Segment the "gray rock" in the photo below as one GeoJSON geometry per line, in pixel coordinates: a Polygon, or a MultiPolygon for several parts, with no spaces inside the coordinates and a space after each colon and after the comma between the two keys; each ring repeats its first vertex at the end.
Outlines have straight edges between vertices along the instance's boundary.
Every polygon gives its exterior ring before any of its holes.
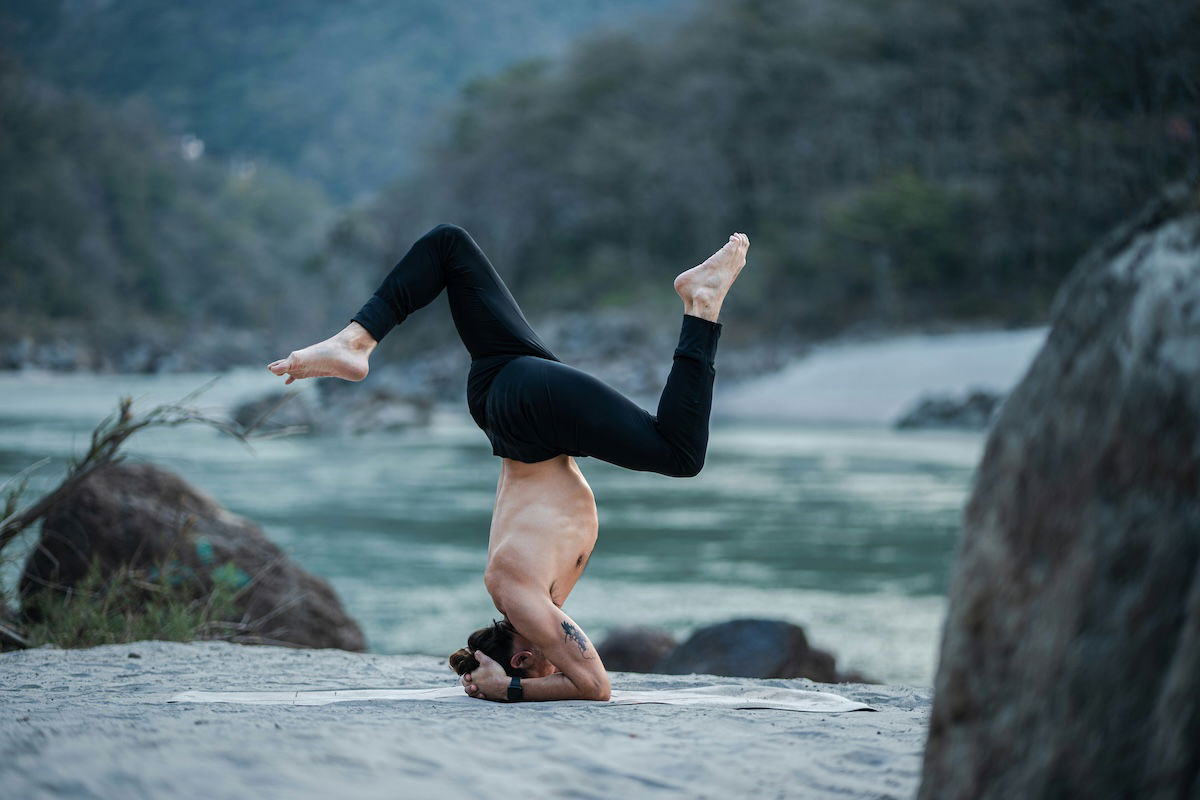
{"type": "Polygon", "coordinates": [[[380,375],[367,378],[370,383],[357,384],[335,379],[321,379],[317,386],[320,401],[317,426],[322,431],[358,434],[387,430],[400,430],[428,425],[432,419],[433,399],[428,395],[395,388],[380,375]]]}
{"type": "Polygon", "coordinates": [[[985,389],[975,388],[962,396],[944,395],[924,396],[894,423],[897,429],[949,429],[984,430],[988,428],[1003,401],[1003,394],[985,389]]]}
{"type": "Polygon", "coordinates": [[[269,430],[283,428],[303,428],[308,429],[315,425],[316,417],[308,400],[297,392],[285,391],[274,391],[240,404],[233,411],[232,417],[240,426],[257,430],[269,430]]]}
{"type": "Polygon", "coordinates": [[[964,531],[950,593],[920,798],[1200,798],[1200,197],[1193,188],[1174,191],[1103,242],[1079,264],[1057,296],[1048,341],[1002,409],[988,441],[964,519],[964,531]]]}
{"type": "Polygon", "coordinates": [[[675,649],[676,641],[669,633],[655,628],[636,626],[613,629],[596,648],[606,668],[615,671],[646,673],[654,672],[657,664],[675,649]]]}
{"type": "Polygon", "coordinates": [[[388,430],[396,430],[429,425],[434,403],[429,395],[394,391],[384,384],[364,385],[333,379],[320,379],[316,392],[301,393],[284,391],[274,391],[242,403],[233,411],[233,417],[240,425],[267,432],[287,428],[294,428],[301,432],[334,433],[364,433],[388,430]]]}
{"type": "Polygon", "coordinates": [[[303,570],[266,537],[257,525],[230,512],[174,474],[150,465],[115,463],[99,469],[50,511],[43,523],[41,537],[22,574],[19,589],[24,601],[47,586],[72,587],[84,576],[94,559],[106,576],[126,566],[145,571],[170,563],[172,576],[187,577],[186,585],[195,587],[197,598],[208,596],[218,575],[244,584],[237,598],[240,615],[234,622],[246,622],[245,629],[234,641],[365,650],[365,640],[357,623],[348,616],[328,582],[303,570]]]}
{"type": "Polygon", "coordinates": [[[738,619],[698,629],[659,664],[655,671],[668,674],[690,674],[694,673],[757,678],[808,678],[815,681],[832,683],[838,681],[834,657],[827,652],[811,647],[802,628],[784,621],[755,619],[738,619]]]}

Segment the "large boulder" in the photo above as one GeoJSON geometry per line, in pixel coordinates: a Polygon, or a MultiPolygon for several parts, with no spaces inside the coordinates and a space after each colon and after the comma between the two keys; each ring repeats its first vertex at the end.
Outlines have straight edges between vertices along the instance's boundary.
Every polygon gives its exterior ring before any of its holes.
{"type": "Polygon", "coordinates": [[[1174,191],[1102,243],[1074,271],[1057,297],[1048,341],[1000,412],[986,446],[967,509],[950,595],[919,797],[923,798],[1200,798],[1200,194],[1190,189],[1174,191]]]}
{"type": "Polygon", "coordinates": [[[660,663],[654,671],[667,674],[705,674],[757,678],[808,678],[814,681],[832,683],[839,680],[834,657],[827,652],[811,647],[802,628],[783,621],[759,619],[739,619],[699,628],[660,663]]]}
{"type": "Polygon", "coordinates": [[[364,651],[366,642],[357,623],[347,615],[329,583],[294,564],[254,523],[231,513],[173,473],[147,464],[113,463],[94,471],[72,492],[55,505],[44,520],[40,540],[25,567],[20,583],[20,594],[26,601],[47,587],[71,587],[83,579],[94,562],[104,577],[127,567],[150,574],[167,566],[174,580],[184,575],[199,596],[211,592],[215,580],[233,580],[243,585],[237,596],[239,633],[232,637],[235,641],[364,651]]]}
{"type": "Polygon", "coordinates": [[[656,628],[639,626],[616,628],[609,633],[601,643],[597,645],[597,651],[606,668],[615,671],[646,673],[654,672],[658,664],[675,649],[676,641],[668,632],[656,628]]]}

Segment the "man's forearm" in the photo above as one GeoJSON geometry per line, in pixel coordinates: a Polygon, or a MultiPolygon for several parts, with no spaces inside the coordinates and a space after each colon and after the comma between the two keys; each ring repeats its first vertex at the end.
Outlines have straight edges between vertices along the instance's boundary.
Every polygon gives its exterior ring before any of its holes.
{"type": "Polygon", "coordinates": [[[522,679],[523,697],[525,701],[586,700],[607,701],[610,697],[610,689],[606,679],[602,685],[576,685],[565,673],[556,673],[540,678],[522,679]]]}

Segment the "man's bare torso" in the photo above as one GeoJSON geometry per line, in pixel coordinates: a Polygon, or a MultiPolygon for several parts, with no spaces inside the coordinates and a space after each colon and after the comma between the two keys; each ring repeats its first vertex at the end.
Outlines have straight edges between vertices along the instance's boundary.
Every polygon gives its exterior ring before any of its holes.
{"type": "Polygon", "coordinates": [[[598,520],[593,493],[573,458],[565,455],[534,464],[503,459],[491,525],[487,572],[533,583],[544,588],[554,605],[561,606],[584,570],[597,538],[598,520]]]}

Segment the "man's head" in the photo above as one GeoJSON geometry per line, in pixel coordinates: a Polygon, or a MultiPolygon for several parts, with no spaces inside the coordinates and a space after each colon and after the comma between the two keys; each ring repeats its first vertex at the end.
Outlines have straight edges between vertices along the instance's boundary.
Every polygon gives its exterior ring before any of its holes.
{"type": "Polygon", "coordinates": [[[467,647],[459,650],[449,656],[449,665],[459,676],[472,671],[480,667],[474,652],[481,650],[503,667],[508,675],[529,678],[543,677],[558,671],[532,643],[522,637],[505,618],[487,627],[477,630],[468,637],[467,647]]]}

